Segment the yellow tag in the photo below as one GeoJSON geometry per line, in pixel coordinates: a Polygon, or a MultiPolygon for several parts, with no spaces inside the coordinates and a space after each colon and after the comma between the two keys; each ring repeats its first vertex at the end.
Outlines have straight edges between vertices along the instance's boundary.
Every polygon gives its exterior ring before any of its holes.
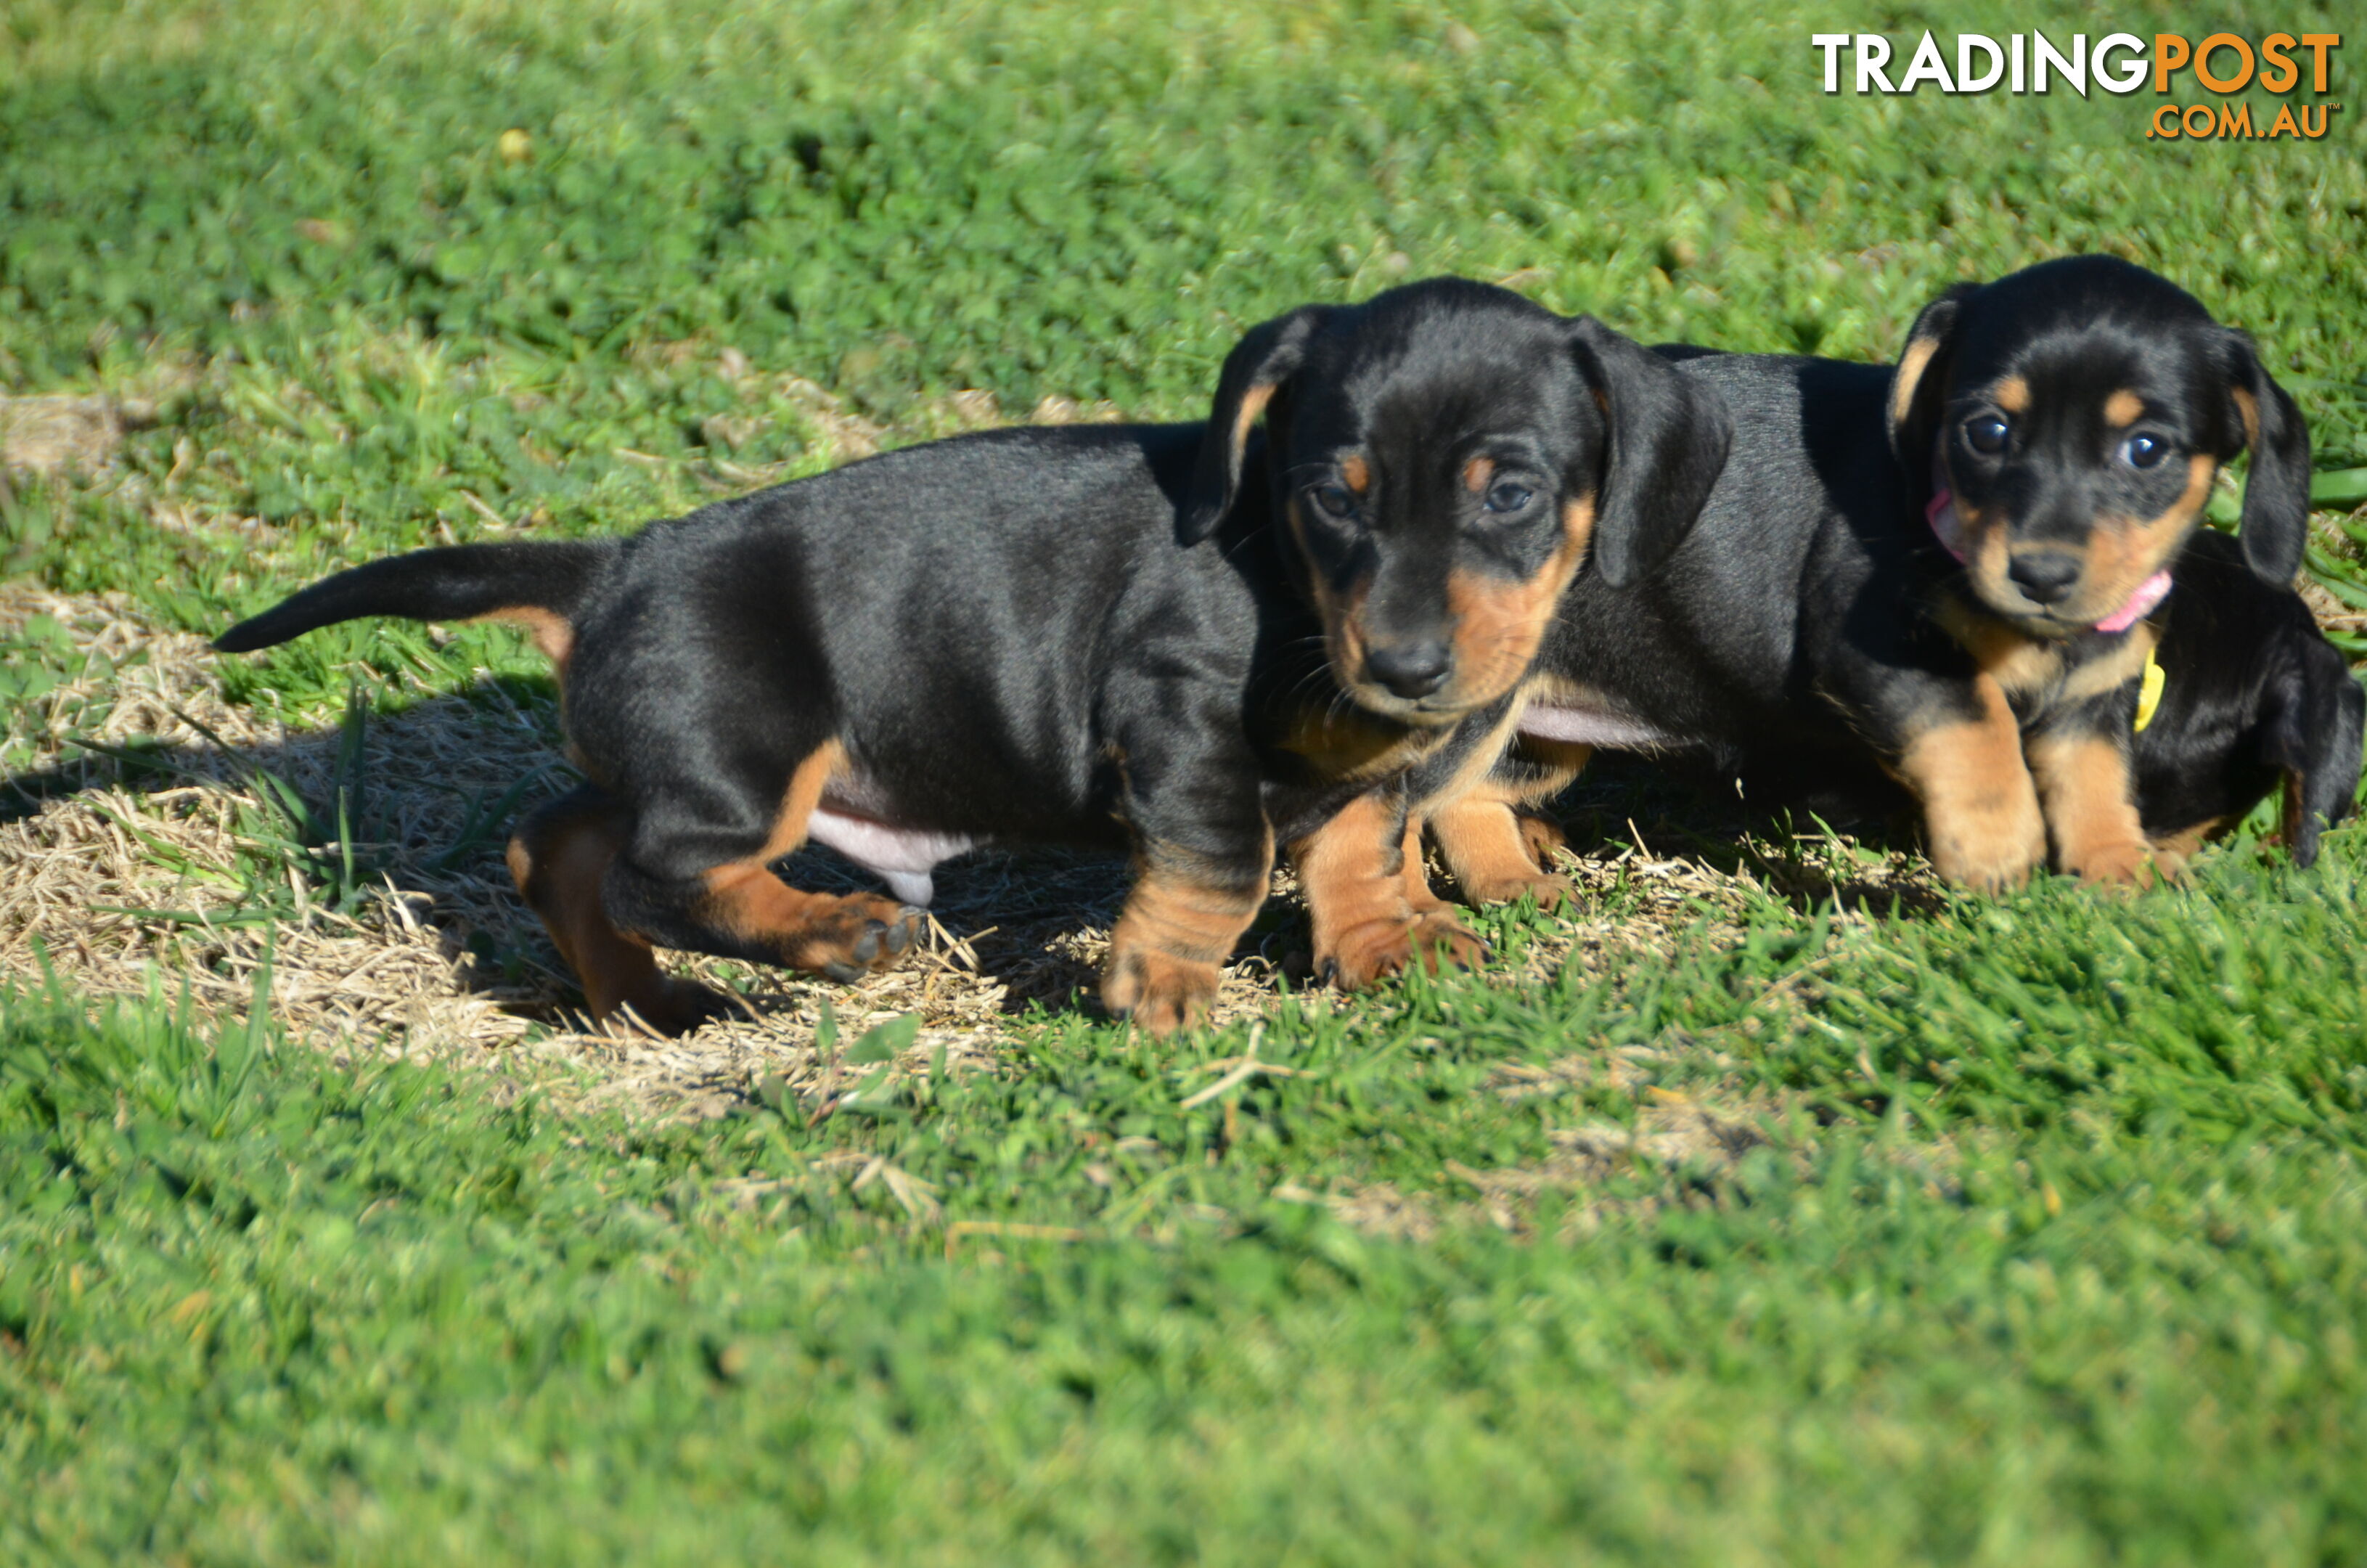
{"type": "Polygon", "coordinates": [[[2155,717],[2166,685],[2166,675],[2149,650],[2144,669],[2134,729],[2142,733],[2155,717]]]}

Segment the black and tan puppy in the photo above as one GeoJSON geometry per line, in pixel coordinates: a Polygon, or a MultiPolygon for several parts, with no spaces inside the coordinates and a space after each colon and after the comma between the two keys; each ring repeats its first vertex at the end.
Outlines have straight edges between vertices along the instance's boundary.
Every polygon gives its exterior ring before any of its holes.
{"type": "Polygon", "coordinates": [[[1540,663],[1539,695],[1521,719],[1522,751],[1480,794],[1433,812],[1445,857],[1467,890],[1485,898],[1544,886],[1501,805],[1545,797],[1568,781],[1591,747],[1706,747],[1768,758],[1857,751],[1907,787],[1919,804],[1933,863],[1950,880],[1983,890],[2014,886],[2047,859],[2094,882],[2139,883],[2178,863],[2176,846],[2147,844],[2131,772],[2133,719],[2172,562],[2191,535],[2221,467],[2248,450],[2241,553],[2261,584],[2284,590],[2300,562],[2307,516],[2308,441],[2299,415],[2242,334],[2218,325],[2194,299],[2151,272],[2112,258],[2078,256],[1952,291],[1922,312],[1895,370],[1829,360],[1669,350],[1685,376],[1718,390],[1736,417],[1731,455],[1701,519],[1663,569],[1629,589],[1582,578],[1569,593],[1540,663]]]}
{"type": "Polygon", "coordinates": [[[1461,797],[1488,775],[1526,697],[1526,678],[1560,597],[1591,553],[1589,578],[1627,584],[1668,556],[1696,517],[1724,460],[1730,424],[1719,397],[1589,318],[1560,319],[1498,289],[1442,280],[1428,287],[1463,304],[1412,332],[1376,323],[1342,336],[1332,307],[1310,307],[1255,330],[1227,359],[1184,528],[1196,539],[1239,502],[1253,423],[1263,415],[1268,435],[1263,500],[1288,542],[1281,556],[1302,599],[1319,609],[1330,671],[1343,672],[1344,699],[1296,703],[1280,715],[1279,744],[1293,771],[1328,781],[1378,780],[1317,831],[1285,839],[1308,903],[1317,973],[1352,989],[1437,948],[1463,959],[1479,949],[1421,875],[1420,827],[1429,801],[1461,797]],[[1432,687],[1457,659],[1497,696],[1440,735],[1432,687]],[[1580,374],[1536,374],[1535,358],[1561,333],[1580,374]],[[1584,439],[1569,449],[1546,434],[1573,419],[1584,439]],[[1452,363],[1452,375],[1402,376],[1405,364],[1452,363]],[[1353,387],[1354,395],[1308,397],[1306,387],[1353,387]],[[1392,580],[1380,567],[1392,554],[1410,564],[1392,580]],[[1580,479],[1557,483],[1552,475],[1572,462],[1580,479]]]}
{"type": "MultiPolygon", "coordinates": [[[[2238,822],[2273,792],[2280,796],[2280,838],[2298,867],[2314,863],[2324,830],[2344,821],[2355,805],[2367,733],[2367,695],[2341,653],[2320,632],[2298,592],[2263,583],[2250,571],[2235,539],[2204,529],[2189,543],[2171,569],[2173,590],[2152,619],[2160,634],[2152,666],[2141,678],[2133,751],[2137,806],[2147,842],[2165,863],[2177,864],[2238,822]]],[[[1565,842],[1559,824],[1527,801],[1570,759],[1557,746],[1516,736],[1503,761],[1481,788],[1433,805],[1432,826],[1446,853],[1461,866],[1495,869],[1492,884],[1477,869],[1463,891],[1477,903],[1560,892],[1550,853],[1565,842]]],[[[1631,752],[1662,760],[1723,794],[1740,782],[1750,801],[1881,815],[1914,804],[1859,745],[1751,752],[1715,736],[1638,732],[1596,750],[1631,752]]]]}
{"type": "MultiPolygon", "coordinates": [[[[1622,582],[1691,522],[1707,476],[1685,497],[1696,396],[1663,363],[1590,321],[1566,321],[1501,291],[1450,280],[1400,289],[1360,306],[1299,311],[1252,331],[1229,359],[1210,425],[1002,430],[913,448],[651,526],[624,541],[433,549],[336,574],[223,635],[219,647],[244,652],[360,615],[523,621],[557,663],[572,753],[591,781],[528,820],[510,845],[510,868],[601,1017],[626,1007],[662,1030],[695,1024],[718,1000],[658,971],[653,943],[848,977],[891,964],[914,938],[917,916],[899,900],[791,889],[774,865],[811,837],[879,873],[903,902],[925,902],[933,866],[985,840],[1129,843],[1138,875],[1112,937],[1103,998],[1158,1032],[1193,1023],[1266,892],[1275,843],[1308,840],[1344,804],[1507,712],[1560,589],[1589,549],[1622,582]]],[[[1412,911],[1347,973],[1376,973],[1416,950],[1412,911]]]]}

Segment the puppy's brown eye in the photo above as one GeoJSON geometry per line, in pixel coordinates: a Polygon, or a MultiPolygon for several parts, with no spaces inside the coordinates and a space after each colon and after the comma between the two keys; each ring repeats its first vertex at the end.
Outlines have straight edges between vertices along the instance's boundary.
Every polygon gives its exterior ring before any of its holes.
{"type": "Polygon", "coordinates": [[[1315,487],[1309,494],[1317,508],[1328,517],[1337,520],[1344,520],[1353,516],[1356,509],[1355,498],[1350,491],[1340,485],[1323,485],[1315,487]]]}
{"type": "Polygon", "coordinates": [[[2146,470],[2157,466],[2169,453],[2169,443],[2158,437],[2147,434],[2137,434],[2129,437],[2122,446],[2121,456],[2133,469],[2146,470]]]}
{"type": "Polygon", "coordinates": [[[1998,455],[2005,450],[2010,433],[2010,426],[2005,419],[1994,415],[1983,415],[1967,421],[1964,427],[1964,435],[1969,446],[1976,452],[1986,455],[1998,455]]]}
{"type": "Polygon", "coordinates": [[[1489,512],[1500,514],[1511,514],[1525,509],[1533,497],[1533,493],[1528,487],[1513,483],[1507,482],[1496,484],[1488,491],[1484,505],[1489,512]]]}

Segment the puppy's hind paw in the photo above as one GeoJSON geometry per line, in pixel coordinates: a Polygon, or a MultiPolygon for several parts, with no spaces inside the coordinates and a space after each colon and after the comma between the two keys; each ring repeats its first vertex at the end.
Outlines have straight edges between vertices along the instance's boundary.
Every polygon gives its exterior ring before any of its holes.
{"type": "Polygon", "coordinates": [[[655,984],[628,998],[597,1017],[599,1029],[613,1036],[675,1038],[739,1013],[735,998],[697,982],[662,976],[655,984]]]}
{"type": "Polygon", "coordinates": [[[893,967],[919,942],[925,915],[920,911],[875,894],[847,894],[832,911],[814,920],[801,937],[793,963],[848,984],[893,967]]]}

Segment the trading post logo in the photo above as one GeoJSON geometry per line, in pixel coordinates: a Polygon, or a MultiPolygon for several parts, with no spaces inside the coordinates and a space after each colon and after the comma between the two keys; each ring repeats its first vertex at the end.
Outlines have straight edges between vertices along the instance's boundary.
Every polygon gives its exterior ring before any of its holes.
{"type": "Polygon", "coordinates": [[[1880,34],[1818,33],[1809,41],[1822,55],[1824,93],[1912,95],[1928,84],[1946,95],[1982,95],[2004,86],[2010,94],[2046,94],[2058,84],[2086,97],[2091,86],[2122,97],[2146,89],[2167,98],[2185,77],[2192,86],[2217,97],[2220,102],[2159,103],[2145,120],[2146,139],[2315,140],[2324,137],[2342,104],[2324,101],[2332,81],[2331,58],[2342,42],[2341,34],[2271,32],[2255,41],[2232,32],[2214,32],[2195,42],[2182,34],[2112,32],[2090,47],[2089,34],[2073,34],[2067,51],[2044,33],[2012,34],[2002,40],[1978,34],[1956,34],[1953,58],[1927,30],[1894,82],[1892,42],[1880,34]],[[2225,100],[2254,85],[2281,100],[2273,119],[2257,122],[2251,102],[2232,104],[2225,100]],[[2288,97],[2306,82],[2310,102],[2288,97]]]}

